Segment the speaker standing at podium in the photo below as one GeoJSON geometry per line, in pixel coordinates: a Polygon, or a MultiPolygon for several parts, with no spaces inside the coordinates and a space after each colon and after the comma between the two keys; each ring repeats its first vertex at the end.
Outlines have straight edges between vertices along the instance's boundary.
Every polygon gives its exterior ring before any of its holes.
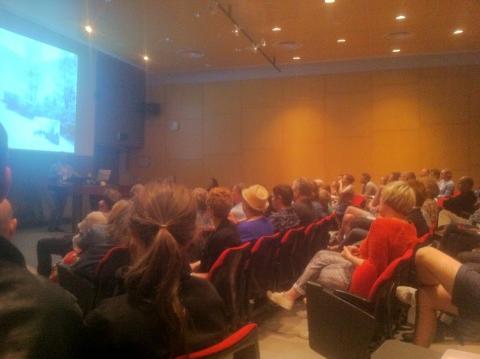
{"type": "Polygon", "coordinates": [[[60,160],[52,165],[50,168],[49,177],[49,183],[48,188],[52,198],[53,206],[48,229],[50,232],[59,231],[59,232],[64,231],[60,227],[63,216],[63,214],[67,199],[72,189],[72,185],[71,180],[75,173],[72,167],[64,160],[60,160]]]}

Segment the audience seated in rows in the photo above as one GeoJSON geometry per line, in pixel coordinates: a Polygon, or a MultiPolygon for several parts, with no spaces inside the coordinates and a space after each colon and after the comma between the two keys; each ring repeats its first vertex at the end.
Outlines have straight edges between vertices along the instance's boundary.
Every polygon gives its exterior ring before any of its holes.
{"type": "Polygon", "coordinates": [[[351,290],[366,297],[373,282],[393,260],[403,255],[406,250],[413,247],[418,241],[414,226],[407,222],[406,217],[411,211],[415,204],[415,194],[412,188],[404,182],[394,182],[383,188],[380,210],[381,217],[375,220],[372,225],[367,237],[360,247],[345,247],[341,253],[325,250],[318,251],[294,285],[287,292],[268,292],[268,298],[285,309],[291,309],[296,299],[305,295],[306,283],[311,280],[319,282],[323,286],[334,289],[351,290]]]}
{"type": "MultiPolygon", "coordinates": [[[[73,249],[72,240],[72,235],[65,235],[64,237],[58,238],[48,238],[40,239],[37,243],[37,270],[38,274],[48,277],[52,270],[52,255],[57,255],[64,256],[73,249]]],[[[98,211],[103,213],[106,219],[107,218],[114,204],[121,199],[121,195],[117,190],[111,189],[107,189],[98,203],[98,211]]]]}
{"type": "MultiPolygon", "coordinates": [[[[353,206],[349,206],[346,211],[341,223],[337,236],[338,244],[329,248],[332,249],[343,249],[344,246],[353,244],[366,238],[368,231],[376,217],[372,212],[358,208],[353,206]]],[[[430,228],[427,223],[423,213],[421,209],[427,196],[425,187],[422,182],[415,180],[411,180],[407,183],[415,192],[416,204],[412,210],[407,216],[407,220],[415,226],[418,238],[429,232],[430,228]]]]}
{"type": "Polygon", "coordinates": [[[206,203],[209,214],[212,219],[215,230],[209,233],[206,239],[205,245],[202,251],[201,257],[199,261],[190,264],[192,271],[206,274],[214,263],[224,250],[241,244],[237,226],[228,219],[229,214],[232,207],[232,194],[227,188],[217,187],[208,192],[206,203]]]}
{"type": "Polygon", "coordinates": [[[266,188],[257,184],[258,185],[253,185],[247,188],[242,191],[242,202],[244,211],[247,219],[237,224],[241,242],[245,242],[253,240],[265,235],[270,235],[275,232],[275,228],[269,220],[264,214],[268,207],[268,200],[269,194],[266,188]]]}
{"type": "Polygon", "coordinates": [[[200,349],[221,340],[226,333],[227,326],[224,306],[221,298],[209,282],[189,275],[190,269],[182,254],[183,249],[192,238],[195,230],[196,214],[196,205],[190,191],[178,185],[155,182],[146,185],[144,191],[134,199],[130,223],[132,236],[131,243],[133,262],[125,277],[125,294],[105,300],[87,317],[86,322],[89,334],[90,347],[96,357],[165,358],[171,358],[183,353],[200,349]]]}
{"type": "MultiPolygon", "coordinates": [[[[261,237],[311,223],[331,213],[331,195],[324,182],[299,178],[290,186],[277,184],[270,195],[261,184],[245,188],[240,183],[231,191],[221,186],[213,178],[207,190],[200,188],[191,191],[173,182],[158,182],[131,187],[131,201],[121,200],[114,205],[107,200],[99,203],[100,212],[91,212],[79,225],[79,233],[73,240],[74,260],[70,267],[78,274],[93,282],[98,264],[110,248],[117,245],[127,245],[133,261],[122,273],[120,295],[105,300],[86,317],[86,329],[77,308],[63,291],[26,271],[23,255],[6,240],[13,235],[16,223],[8,201],[0,202],[0,270],[6,274],[0,277],[0,301],[22,302],[27,297],[31,315],[25,315],[23,321],[14,320],[0,310],[1,336],[6,339],[10,356],[38,357],[48,351],[58,358],[82,357],[86,349],[91,356],[125,356],[137,358],[168,358],[205,347],[222,339],[227,333],[228,326],[223,301],[210,283],[203,279],[224,250],[261,237]],[[204,238],[199,257],[190,264],[186,254],[188,246],[200,233],[204,238]],[[45,328],[48,339],[40,341],[40,331],[34,328],[45,328]],[[53,323],[44,323],[45,318],[52,318],[53,323]],[[17,337],[18,329],[23,336],[17,337]]],[[[390,263],[418,243],[418,238],[437,225],[438,206],[435,200],[440,192],[432,170],[423,169],[418,182],[414,172],[390,173],[377,187],[366,172],[361,177],[362,194],[369,199],[365,210],[350,206],[354,195],[353,176],[344,174],[331,186],[337,212],[342,220],[339,234],[341,253],[325,249],[316,253],[294,285],[287,292],[267,294],[270,300],[289,310],[298,298],[304,295],[306,282],[313,279],[328,288],[348,290],[365,298],[374,282],[390,263]],[[359,246],[348,245],[363,240],[359,246]]],[[[479,275],[432,248],[422,248],[416,254],[417,274],[421,285],[418,298],[418,316],[415,342],[420,345],[429,346],[435,328],[435,309],[480,320],[477,304],[480,285],[479,275]]],[[[443,207],[466,223],[475,224],[480,222],[480,211],[473,214],[472,194],[473,180],[463,177],[459,182],[460,195],[444,200],[443,207]]],[[[479,236],[461,237],[464,229],[450,224],[445,232],[456,238],[441,245],[441,249],[455,256],[459,248],[468,250],[477,246],[479,236]]],[[[46,274],[45,254],[55,252],[42,249],[43,262],[39,266],[46,274]]],[[[450,186],[451,174],[442,176],[446,187],[450,186]]],[[[71,236],[67,243],[72,248],[71,236]]],[[[67,247],[63,237],[61,245],[67,247]]]]}

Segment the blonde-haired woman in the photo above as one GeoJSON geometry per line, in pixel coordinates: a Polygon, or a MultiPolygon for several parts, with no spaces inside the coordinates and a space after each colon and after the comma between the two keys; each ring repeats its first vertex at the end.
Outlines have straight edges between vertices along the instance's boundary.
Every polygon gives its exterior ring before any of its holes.
{"type": "Polygon", "coordinates": [[[406,217],[415,205],[415,194],[413,190],[407,183],[399,181],[390,183],[383,189],[380,202],[380,217],[373,222],[366,239],[362,243],[360,247],[349,246],[344,248],[342,253],[325,250],[317,252],[295,284],[287,292],[268,293],[268,297],[275,303],[288,310],[292,308],[296,299],[305,295],[306,283],[311,280],[316,281],[328,288],[347,290],[366,297],[375,280],[393,260],[403,255],[406,250],[418,243],[415,227],[406,221],[406,217]]]}
{"type": "Polygon", "coordinates": [[[146,358],[171,358],[183,353],[210,345],[222,337],[227,327],[225,314],[222,300],[211,284],[204,280],[190,276],[188,265],[184,257],[184,248],[191,239],[195,229],[196,205],[190,190],[173,184],[155,182],[146,185],[144,191],[134,198],[130,222],[133,263],[126,275],[125,282],[126,294],[106,300],[86,319],[95,348],[95,356],[146,358]]]}

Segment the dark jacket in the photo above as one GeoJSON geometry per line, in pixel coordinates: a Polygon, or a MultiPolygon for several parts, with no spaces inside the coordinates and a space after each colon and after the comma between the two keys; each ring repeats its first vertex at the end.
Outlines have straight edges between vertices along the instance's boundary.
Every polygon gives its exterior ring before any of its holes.
{"type": "MultiPolygon", "coordinates": [[[[88,316],[86,320],[91,346],[97,357],[152,359],[167,358],[173,357],[183,353],[169,353],[166,344],[166,334],[168,327],[151,308],[140,309],[130,304],[127,293],[104,301],[92,312],[88,316]]],[[[228,327],[224,305],[222,300],[212,285],[208,281],[195,277],[185,276],[180,291],[179,296],[186,309],[188,324],[186,335],[186,351],[191,352],[211,345],[219,341],[225,336],[228,327]]]]}
{"type": "Polygon", "coordinates": [[[430,230],[421,210],[419,207],[415,207],[407,216],[407,220],[415,226],[417,234],[417,237],[421,237],[428,233],[429,231],[430,230]]]}
{"type": "Polygon", "coordinates": [[[106,253],[117,244],[113,239],[109,237],[106,231],[106,225],[96,225],[82,237],[79,243],[79,247],[83,250],[79,255],[78,261],[72,265],[72,270],[81,276],[90,280],[94,280],[97,268],[99,263],[106,253]]]}
{"type": "Polygon", "coordinates": [[[204,273],[208,272],[213,264],[225,249],[237,246],[241,244],[237,226],[225,218],[218,226],[215,231],[210,234],[206,240],[205,246],[202,252],[201,259],[200,272],[204,273]]]}
{"type": "Polygon", "coordinates": [[[23,256],[16,247],[4,238],[0,237],[0,357],[51,358],[82,358],[84,331],[80,309],[76,305],[72,296],[56,285],[30,273],[25,267],[25,262],[23,256]]]}
{"type": "Polygon", "coordinates": [[[467,191],[449,199],[444,201],[443,206],[446,209],[454,213],[459,216],[464,218],[468,218],[475,210],[475,204],[477,200],[474,191],[467,191]]]}
{"type": "Polygon", "coordinates": [[[303,198],[294,202],[293,207],[300,221],[300,225],[307,225],[313,222],[318,218],[316,214],[315,209],[311,200],[307,198],[303,198]]]}

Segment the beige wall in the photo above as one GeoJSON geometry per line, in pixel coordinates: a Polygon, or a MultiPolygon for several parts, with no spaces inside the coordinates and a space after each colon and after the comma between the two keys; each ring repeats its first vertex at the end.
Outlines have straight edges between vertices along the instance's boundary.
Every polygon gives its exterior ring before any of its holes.
{"type": "Polygon", "coordinates": [[[436,68],[353,73],[184,85],[168,85],[148,89],[150,100],[161,103],[162,113],[159,119],[147,121],[145,148],[130,156],[129,167],[135,179],[144,180],[151,178],[175,175],[179,181],[188,185],[205,185],[209,177],[216,176],[224,185],[241,181],[248,183],[258,182],[270,186],[282,182],[288,182],[299,175],[330,180],[340,173],[349,172],[357,176],[363,171],[369,171],[376,179],[390,171],[418,170],[423,167],[451,167],[457,175],[470,174],[480,181],[480,69],[480,65],[436,68]],[[167,130],[168,122],[174,120],[181,124],[177,133],[167,130]]]}

